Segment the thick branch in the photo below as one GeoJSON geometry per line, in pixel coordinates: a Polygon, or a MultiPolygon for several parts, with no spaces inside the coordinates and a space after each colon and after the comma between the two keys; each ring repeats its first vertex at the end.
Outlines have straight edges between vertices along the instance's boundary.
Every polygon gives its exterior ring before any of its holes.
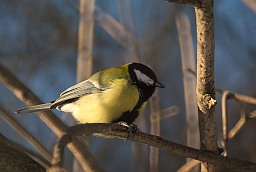
{"type": "Polygon", "coordinates": [[[30,132],[17,121],[9,112],[0,105],[0,116],[5,122],[9,123],[10,126],[25,139],[29,143],[35,148],[36,148],[39,153],[46,159],[49,161],[50,161],[51,157],[51,155],[49,151],[41,144],[39,140],[34,137],[30,132]]]}
{"type": "Polygon", "coordinates": [[[234,158],[223,157],[208,151],[200,150],[185,146],[169,141],[158,136],[152,135],[138,131],[134,132],[127,132],[127,127],[117,124],[108,124],[82,124],[71,127],[68,131],[68,134],[61,138],[59,140],[55,145],[54,149],[54,153],[52,162],[54,166],[58,165],[62,165],[64,149],[65,145],[71,141],[74,136],[83,135],[89,136],[94,133],[113,136],[123,139],[129,139],[129,140],[141,143],[148,145],[182,156],[195,159],[201,161],[208,162],[215,165],[224,166],[231,169],[235,171],[256,171],[256,164],[246,161],[239,160],[234,158]]]}
{"type": "MultiPolygon", "coordinates": [[[[197,27],[197,89],[196,89],[198,105],[199,109],[198,113],[199,117],[199,124],[201,144],[201,149],[206,150],[217,153],[216,140],[216,133],[215,110],[215,106],[216,102],[215,98],[214,81],[214,25],[213,4],[213,0],[201,0],[202,4],[199,6],[195,6],[196,21],[197,27]]],[[[216,170],[215,166],[208,163],[201,163],[201,170],[207,172],[216,170]]]]}
{"type": "MultiPolygon", "coordinates": [[[[1,82],[10,90],[22,101],[26,104],[29,105],[41,104],[42,103],[39,98],[35,96],[31,90],[29,89],[22,83],[10,72],[0,64],[0,82],[1,82]]],[[[69,148],[74,155],[79,161],[85,171],[102,171],[101,169],[92,155],[88,150],[86,146],[87,145],[82,145],[80,141],[78,139],[74,138],[72,141],[72,143],[68,145],[69,148]]],[[[64,134],[67,129],[67,126],[58,118],[50,111],[41,111],[43,112],[38,112],[38,114],[41,120],[46,123],[47,126],[52,129],[53,132],[59,137],[60,137],[64,134]]]]}
{"type": "Polygon", "coordinates": [[[41,165],[36,162],[21,150],[17,149],[17,146],[12,144],[12,142],[9,142],[4,136],[0,134],[0,148],[1,146],[0,153],[0,171],[2,172],[6,172],[10,171],[15,172],[25,172],[23,171],[30,172],[36,172],[34,171],[40,172],[44,172],[45,170],[41,165]]]}

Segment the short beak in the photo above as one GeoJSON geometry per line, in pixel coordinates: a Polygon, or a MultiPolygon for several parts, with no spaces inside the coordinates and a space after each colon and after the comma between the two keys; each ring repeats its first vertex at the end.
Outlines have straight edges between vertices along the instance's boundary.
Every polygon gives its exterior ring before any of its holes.
{"type": "Polygon", "coordinates": [[[162,84],[158,82],[155,82],[155,87],[164,88],[166,87],[162,84]]]}

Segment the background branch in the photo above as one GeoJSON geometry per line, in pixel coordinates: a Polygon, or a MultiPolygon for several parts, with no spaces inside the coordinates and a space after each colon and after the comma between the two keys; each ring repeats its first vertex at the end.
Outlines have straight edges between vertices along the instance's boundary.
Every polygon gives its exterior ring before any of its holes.
{"type": "Polygon", "coordinates": [[[93,45],[94,25],[94,16],[95,4],[95,0],[80,0],[80,6],[79,10],[80,14],[79,26],[78,41],[78,49],[77,70],[77,82],[80,82],[90,77],[92,72],[93,60],[93,45]]]}
{"type": "Polygon", "coordinates": [[[95,20],[99,26],[100,26],[114,39],[120,44],[125,47],[131,46],[130,45],[130,40],[134,40],[136,43],[134,36],[130,33],[117,21],[111,16],[103,11],[102,11],[100,7],[96,6],[98,7],[95,7],[95,12],[94,17],[95,15],[95,20]]]}
{"type": "MultiPolygon", "coordinates": [[[[160,125],[161,127],[160,121],[161,123],[160,114],[160,104],[159,100],[158,89],[156,89],[150,100],[150,112],[151,112],[150,116],[150,120],[151,128],[150,126],[151,131],[150,133],[154,135],[160,135],[160,125]]],[[[159,159],[159,149],[158,149],[154,147],[150,147],[149,163],[150,172],[153,172],[158,171],[159,159]]]]}

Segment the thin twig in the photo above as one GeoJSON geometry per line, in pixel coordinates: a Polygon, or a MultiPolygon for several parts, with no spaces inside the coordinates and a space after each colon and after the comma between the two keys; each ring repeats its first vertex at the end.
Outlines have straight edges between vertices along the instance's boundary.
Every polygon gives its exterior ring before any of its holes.
{"type": "Polygon", "coordinates": [[[176,105],[172,105],[174,106],[170,106],[166,108],[161,110],[160,113],[160,118],[161,120],[172,117],[173,116],[178,114],[179,112],[180,111],[178,106],[176,105]]]}
{"type": "Polygon", "coordinates": [[[50,162],[51,158],[52,158],[50,153],[31,133],[25,128],[13,117],[12,116],[9,112],[0,105],[0,115],[5,122],[6,122],[18,133],[29,143],[46,159],[50,162]]]}
{"type": "Polygon", "coordinates": [[[244,109],[244,108],[241,102],[240,103],[240,118],[238,122],[236,124],[230,131],[228,135],[228,138],[231,139],[233,138],[242,127],[245,123],[246,121],[246,115],[244,109]]]}
{"type": "MultiPolygon", "coordinates": [[[[26,104],[29,105],[41,104],[42,102],[39,98],[35,96],[33,92],[28,88],[20,81],[0,63],[0,82],[1,82],[11,91],[15,94],[17,98],[18,98],[26,104]]],[[[74,155],[79,161],[85,171],[103,171],[97,163],[93,156],[89,151],[86,145],[82,145],[80,141],[78,139],[74,138],[73,140],[72,138],[72,143],[68,145],[68,147],[74,155]]],[[[58,118],[50,111],[40,111],[42,112],[37,112],[38,115],[41,120],[59,137],[60,137],[64,134],[67,129],[67,126],[58,118]]]]}
{"type": "Polygon", "coordinates": [[[221,103],[222,109],[222,121],[223,135],[223,139],[226,141],[228,138],[228,123],[227,108],[227,101],[229,97],[229,93],[228,91],[224,91],[222,95],[222,105],[221,103]]]}
{"type": "MultiPolygon", "coordinates": [[[[249,96],[241,94],[229,92],[229,99],[232,99],[243,102],[250,104],[252,104],[256,105],[256,98],[249,96]]],[[[224,90],[221,89],[215,86],[216,93],[217,92],[221,94],[223,94],[224,90]]]]}
{"type": "Polygon", "coordinates": [[[152,135],[140,131],[128,132],[130,131],[127,127],[117,124],[113,124],[109,123],[99,124],[95,123],[93,124],[81,124],[74,126],[70,127],[67,132],[68,134],[64,136],[65,138],[61,138],[56,143],[54,147],[55,148],[53,158],[56,158],[51,162],[55,162],[54,165],[58,164],[62,167],[62,164],[58,162],[62,162],[63,155],[64,151],[59,148],[64,148],[67,143],[72,140],[74,136],[78,136],[82,135],[84,136],[88,136],[94,133],[99,133],[107,136],[107,135],[118,138],[128,140],[126,139],[155,147],[175,154],[189,158],[195,159],[201,161],[210,163],[215,165],[224,166],[232,170],[237,171],[256,171],[256,164],[246,161],[239,160],[234,158],[227,157],[223,157],[208,151],[200,150],[182,145],[172,142],[158,136],[152,135]]]}

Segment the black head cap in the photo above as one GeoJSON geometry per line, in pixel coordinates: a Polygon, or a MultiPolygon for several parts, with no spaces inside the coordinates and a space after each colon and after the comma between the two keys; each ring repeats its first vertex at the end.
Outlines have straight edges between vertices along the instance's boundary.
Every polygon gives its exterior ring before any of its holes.
{"type": "Polygon", "coordinates": [[[147,66],[143,64],[139,63],[130,63],[128,66],[128,71],[130,75],[132,81],[132,83],[133,81],[140,91],[142,100],[143,102],[147,101],[149,97],[151,97],[156,87],[164,88],[165,86],[159,82],[158,81],[156,76],[154,72],[147,66]]]}

